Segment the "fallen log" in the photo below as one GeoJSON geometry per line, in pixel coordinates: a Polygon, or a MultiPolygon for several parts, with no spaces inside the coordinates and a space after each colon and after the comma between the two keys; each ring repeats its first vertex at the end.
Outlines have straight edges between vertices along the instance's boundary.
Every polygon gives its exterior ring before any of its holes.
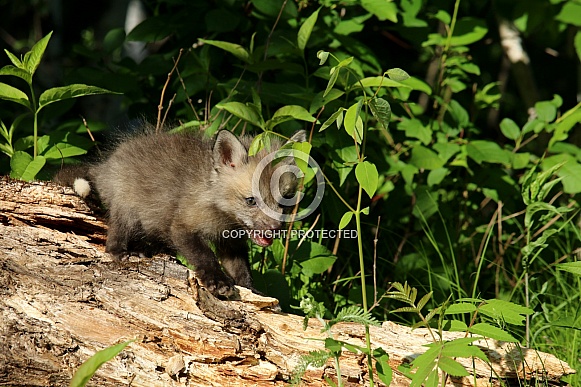
{"type": "MultiPolygon", "coordinates": [[[[318,321],[310,320],[307,330],[302,329],[303,317],[277,312],[275,299],[257,296],[240,288],[241,301],[221,301],[209,296],[201,287],[190,286],[191,274],[171,256],[159,255],[152,258],[131,257],[127,262],[114,262],[104,251],[106,227],[101,218],[69,189],[45,182],[26,183],[3,178],[0,182],[0,385],[21,386],[66,386],[77,368],[98,350],[129,339],[135,339],[121,354],[105,364],[92,379],[91,385],[98,386],[249,386],[273,386],[286,384],[301,356],[311,351],[323,349],[325,336],[318,321]]],[[[562,376],[576,372],[553,355],[492,340],[480,340],[476,343],[488,355],[490,365],[478,359],[458,359],[474,377],[448,380],[447,386],[465,385],[493,386],[518,384],[518,379],[541,379],[557,386],[562,376]]],[[[394,374],[393,386],[409,386],[410,380],[396,370],[399,365],[409,362],[425,351],[430,339],[426,329],[410,329],[387,321],[380,327],[370,327],[372,347],[382,347],[389,355],[394,374]]],[[[339,358],[344,385],[368,385],[369,377],[364,356],[346,352],[339,358]]],[[[336,339],[363,346],[365,341],[364,327],[356,324],[338,324],[331,329],[336,339]]],[[[302,382],[310,386],[326,385],[324,376],[336,380],[335,370],[330,362],[324,367],[309,369],[302,382]]],[[[445,339],[463,337],[462,333],[446,333],[445,339]]]]}

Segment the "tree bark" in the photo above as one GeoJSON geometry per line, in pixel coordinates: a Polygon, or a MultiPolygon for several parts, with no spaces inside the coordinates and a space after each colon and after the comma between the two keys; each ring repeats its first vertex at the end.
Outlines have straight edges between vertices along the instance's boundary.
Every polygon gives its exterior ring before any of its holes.
{"type": "MultiPolygon", "coordinates": [[[[240,288],[240,301],[218,301],[198,286],[189,286],[189,271],[166,254],[148,258],[131,257],[127,262],[114,262],[103,250],[107,226],[71,190],[49,183],[26,183],[3,178],[0,182],[0,385],[21,386],[66,386],[77,368],[97,351],[126,340],[135,339],[120,355],[103,365],[88,385],[97,386],[272,386],[286,384],[301,355],[324,348],[324,334],[318,321],[310,320],[306,330],[302,329],[303,317],[276,312],[277,300],[270,298],[257,296],[240,288]]],[[[474,377],[449,380],[447,385],[500,385],[502,378],[506,384],[516,383],[517,378],[541,379],[557,384],[561,376],[576,372],[552,355],[491,340],[481,340],[476,342],[491,360],[490,365],[478,359],[458,359],[474,377]]],[[[393,386],[408,386],[411,382],[396,369],[403,363],[408,363],[426,350],[430,337],[425,329],[415,330],[386,321],[381,327],[370,327],[372,347],[382,347],[389,355],[394,374],[393,386]]],[[[369,384],[365,357],[344,351],[340,359],[341,372],[345,385],[369,384]]],[[[364,347],[365,327],[355,324],[338,324],[331,329],[334,338],[364,347]]],[[[324,376],[337,380],[335,371],[330,361],[325,367],[309,369],[303,378],[304,385],[312,386],[326,385],[324,376]]],[[[445,340],[464,336],[460,333],[445,333],[445,340]]]]}

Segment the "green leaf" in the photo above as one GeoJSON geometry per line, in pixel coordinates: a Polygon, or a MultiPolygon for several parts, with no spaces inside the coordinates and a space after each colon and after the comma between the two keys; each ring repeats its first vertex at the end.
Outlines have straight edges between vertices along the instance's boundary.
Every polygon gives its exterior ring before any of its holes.
{"type": "Polygon", "coordinates": [[[10,165],[11,169],[10,177],[27,181],[33,180],[43,167],[46,163],[46,159],[42,156],[38,156],[34,158],[29,154],[25,152],[21,151],[15,151],[10,161],[10,165]]]}
{"type": "Polygon", "coordinates": [[[343,229],[348,225],[352,218],[354,214],[350,211],[349,211],[345,213],[344,213],[340,221],[339,225],[339,229],[343,229]]]}
{"type": "Polygon", "coordinates": [[[433,192],[429,190],[424,186],[422,186],[416,190],[416,202],[412,212],[417,218],[422,218],[427,219],[438,211],[439,194],[437,190],[433,192]]]}
{"type": "Polygon", "coordinates": [[[495,163],[504,164],[509,164],[510,161],[508,153],[503,150],[499,145],[494,142],[485,140],[475,140],[467,144],[466,149],[468,156],[472,158],[476,162],[480,164],[483,162],[495,163]]]}
{"type": "Polygon", "coordinates": [[[339,68],[341,68],[349,66],[352,62],[354,58],[355,57],[347,57],[338,63],[336,67],[339,68]]]}
{"type": "Polygon", "coordinates": [[[15,102],[26,107],[30,109],[30,105],[28,97],[25,93],[18,89],[4,83],[0,83],[0,99],[2,99],[10,101],[15,102]]]}
{"type": "Polygon", "coordinates": [[[477,308],[479,312],[495,319],[501,320],[507,323],[515,325],[524,325],[525,315],[529,315],[533,314],[533,310],[511,302],[495,299],[486,300],[487,303],[477,308]]]}
{"type": "MultiPolygon", "coordinates": [[[[277,17],[281,10],[283,4],[286,4],[282,12],[281,17],[282,20],[293,19],[297,18],[298,14],[297,10],[297,6],[294,1],[284,2],[281,0],[252,0],[251,3],[256,11],[257,11],[264,15],[267,15],[273,19],[277,17]]],[[[232,3],[224,3],[227,4],[234,4],[232,3]]]]}
{"type": "Polygon", "coordinates": [[[491,325],[487,323],[478,323],[468,328],[468,332],[501,341],[509,342],[513,342],[515,343],[519,341],[513,337],[513,336],[501,329],[497,327],[491,325]]]}
{"type": "Polygon", "coordinates": [[[382,127],[387,130],[391,117],[391,107],[389,103],[385,99],[381,98],[374,98],[370,100],[369,105],[371,111],[373,115],[377,120],[382,127]]]}
{"type": "Polygon", "coordinates": [[[462,321],[456,320],[443,320],[442,326],[444,330],[448,331],[465,332],[466,332],[467,328],[468,328],[466,324],[462,321]]]}
{"type": "Polygon", "coordinates": [[[417,90],[425,93],[429,95],[433,94],[432,93],[432,90],[430,86],[424,81],[414,77],[410,77],[410,78],[406,80],[401,82],[403,86],[404,87],[408,87],[414,90],[417,90]]]}
{"type": "Polygon", "coordinates": [[[247,49],[240,45],[228,42],[212,40],[200,39],[201,42],[217,47],[230,53],[234,55],[234,56],[248,64],[252,64],[252,58],[250,54],[247,49]]]}
{"type": "Polygon", "coordinates": [[[451,171],[447,168],[443,167],[442,168],[438,168],[434,169],[429,172],[427,180],[428,186],[432,187],[432,186],[440,184],[448,174],[451,171]]]}
{"type": "Polygon", "coordinates": [[[282,107],[276,111],[270,120],[266,122],[266,127],[269,131],[275,126],[283,122],[295,119],[310,122],[317,121],[305,108],[297,105],[288,105],[282,107]]]}
{"type": "Polygon", "coordinates": [[[322,107],[326,105],[330,102],[339,98],[345,94],[344,91],[332,88],[324,97],[323,94],[325,92],[321,92],[314,96],[308,111],[312,114],[314,113],[322,107]]]}
{"type": "Polygon", "coordinates": [[[481,40],[487,34],[488,30],[486,20],[469,17],[458,19],[451,40],[451,46],[466,46],[481,40]]]}
{"type": "Polygon", "coordinates": [[[320,256],[313,258],[300,262],[300,266],[302,267],[302,272],[306,277],[311,277],[315,274],[320,274],[326,271],[333,265],[337,258],[337,257],[330,255],[328,256],[320,256]]]}
{"type": "Polygon", "coordinates": [[[306,47],[307,43],[311,35],[313,29],[318,17],[319,12],[321,8],[319,8],[305,20],[301,26],[298,33],[297,40],[298,48],[303,52],[306,47]]]}
{"type": "Polygon", "coordinates": [[[461,149],[460,145],[453,143],[445,142],[443,143],[437,143],[433,145],[433,149],[437,151],[439,156],[442,160],[447,161],[453,156],[461,150],[461,149]]]}
{"type": "Polygon", "coordinates": [[[84,387],[97,370],[106,362],[112,359],[118,354],[129,344],[135,340],[130,340],[107,348],[97,352],[79,367],[73,376],[70,383],[70,387],[84,387]]]}
{"type": "Polygon", "coordinates": [[[390,79],[395,80],[393,81],[401,82],[406,80],[410,78],[409,74],[405,71],[399,68],[392,68],[394,69],[387,70],[386,73],[390,79]]]}
{"type": "Polygon", "coordinates": [[[58,143],[53,146],[46,151],[43,155],[46,159],[58,159],[82,155],[87,153],[87,149],[82,148],[71,144],[65,143],[58,143]]]}
{"type": "Polygon", "coordinates": [[[436,153],[429,149],[420,145],[416,145],[412,150],[412,154],[409,162],[419,168],[429,170],[433,170],[438,169],[443,167],[444,162],[436,153]]]}
{"type": "Polygon", "coordinates": [[[309,155],[312,148],[312,145],[308,142],[304,142],[294,142],[292,145],[294,160],[297,166],[305,176],[305,183],[309,181],[314,175],[312,174],[313,170],[308,166],[308,160],[301,156],[309,155]]]}
{"type": "Polygon", "coordinates": [[[366,192],[371,199],[376,192],[378,185],[378,173],[377,169],[375,165],[367,161],[364,161],[356,165],[355,173],[357,180],[361,186],[366,192]]]}
{"type": "Polygon", "coordinates": [[[390,386],[393,376],[393,372],[389,364],[389,356],[382,348],[378,348],[373,351],[373,356],[376,362],[375,367],[379,378],[386,386],[390,386]]]}
{"type": "Polygon", "coordinates": [[[361,5],[366,11],[371,13],[377,17],[381,21],[388,20],[394,23],[397,23],[397,17],[398,11],[396,3],[392,1],[388,0],[361,0],[361,5]]]}
{"type": "Polygon", "coordinates": [[[562,177],[563,191],[568,194],[576,194],[581,192],[581,179],[578,177],[581,176],[581,164],[573,156],[563,153],[557,155],[551,156],[544,159],[541,163],[542,168],[546,169],[562,164],[562,166],[558,171],[558,176],[562,177]]]}
{"type": "Polygon", "coordinates": [[[456,100],[451,100],[448,106],[448,112],[460,127],[468,125],[470,120],[469,115],[465,108],[456,100]]]}
{"type": "Polygon", "coordinates": [[[344,126],[347,133],[359,143],[361,143],[363,134],[363,122],[359,114],[361,110],[362,102],[360,99],[360,101],[352,105],[347,111],[345,115],[344,126]]]}
{"type": "Polygon", "coordinates": [[[446,315],[450,314],[454,314],[471,313],[475,311],[477,309],[475,305],[470,303],[460,302],[458,302],[451,305],[447,308],[445,309],[445,313],[446,315]]]}
{"type": "Polygon", "coordinates": [[[327,121],[325,121],[319,130],[319,132],[320,132],[326,129],[330,126],[335,122],[337,122],[338,129],[340,129],[341,124],[342,120],[342,116],[344,109],[345,108],[339,108],[338,110],[331,115],[327,121]]]}
{"type": "Polygon", "coordinates": [[[527,167],[531,158],[531,154],[529,153],[511,153],[511,164],[513,169],[522,169],[527,167]]]}
{"type": "Polygon", "coordinates": [[[445,342],[443,349],[442,347],[441,356],[444,357],[462,357],[467,358],[476,357],[488,363],[488,359],[484,353],[479,347],[472,345],[473,342],[480,339],[479,337],[467,337],[455,339],[451,341],[445,342]]]}
{"type": "Polygon", "coordinates": [[[338,78],[339,73],[340,71],[340,67],[336,66],[330,69],[330,77],[326,88],[324,94],[323,92],[323,97],[324,99],[327,95],[333,88],[338,78]]]}
{"type": "Polygon", "coordinates": [[[443,371],[452,376],[457,377],[461,377],[471,375],[460,363],[453,359],[448,357],[441,357],[438,362],[438,367],[443,371]]]}
{"type": "Polygon", "coordinates": [[[253,156],[257,154],[260,150],[264,148],[264,136],[267,132],[263,132],[254,137],[252,142],[250,146],[249,147],[248,154],[249,156],[253,156]]]}
{"type": "Polygon", "coordinates": [[[411,89],[411,86],[382,76],[377,76],[375,77],[370,77],[364,78],[359,81],[352,84],[348,89],[353,89],[363,87],[398,87],[411,89]]]}
{"type": "Polygon", "coordinates": [[[122,47],[122,46],[125,41],[126,36],[124,28],[116,28],[109,30],[103,40],[103,47],[106,52],[111,53],[115,50],[122,47]]]}
{"type": "Polygon", "coordinates": [[[403,117],[397,125],[397,129],[405,131],[405,135],[408,137],[415,138],[419,139],[424,145],[428,145],[432,140],[432,130],[427,126],[423,124],[420,120],[416,118],[410,119],[403,117]]]}
{"type": "Polygon", "coordinates": [[[32,75],[27,71],[23,69],[14,66],[8,65],[6,65],[0,69],[0,75],[10,75],[18,77],[22,79],[30,85],[31,85],[32,81],[32,75]]]}
{"type": "Polygon", "coordinates": [[[581,61],[581,31],[577,31],[577,32],[574,39],[574,46],[579,60],[581,61]]]}
{"type": "Polygon", "coordinates": [[[424,308],[424,307],[431,298],[433,293],[432,291],[423,296],[417,304],[417,308],[420,310],[424,308]]]}
{"type": "Polygon", "coordinates": [[[563,6],[560,12],[556,17],[556,19],[565,23],[574,25],[580,28],[581,24],[581,4],[574,1],[567,1],[563,6]]]}
{"type": "Polygon", "coordinates": [[[217,108],[225,110],[237,117],[242,119],[258,127],[263,129],[265,128],[265,124],[262,117],[258,112],[256,107],[253,105],[248,105],[238,102],[228,102],[226,103],[220,103],[216,105],[217,108]]]}
{"type": "Polygon", "coordinates": [[[25,66],[21,60],[15,55],[6,49],[5,48],[5,52],[14,66],[23,70],[27,71],[25,66]]]}
{"type": "Polygon", "coordinates": [[[557,112],[557,108],[552,101],[542,101],[535,103],[535,106],[534,106],[538,119],[545,122],[552,122],[556,118],[557,112]]]}
{"type": "Polygon", "coordinates": [[[509,118],[505,118],[501,121],[500,126],[500,128],[504,136],[509,139],[514,140],[518,139],[519,138],[521,134],[520,129],[516,123],[512,120],[509,118]]]}
{"type": "Polygon", "coordinates": [[[166,38],[175,32],[175,26],[171,16],[162,15],[160,16],[150,16],[139,24],[129,32],[126,38],[129,41],[152,42],[158,42],[166,38]]]}
{"type": "Polygon", "coordinates": [[[328,336],[325,340],[325,348],[336,354],[340,354],[342,350],[342,343],[329,337],[328,336]]]}
{"type": "Polygon", "coordinates": [[[557,269],[569,272],[579,276],[581,276],[581,261],[577,261],[579,262],[571,262],[560,264],[557,265],[557,269]]]}
{"type": "MultiPolygon", "coordinates": [[[[409,387],[419,387],[432,375],[436,374],[436,383],[437,381],[437,366],[436,361],[439,355],[440,350],[442,343],[436,343],[436,345],[432,346],[425,352],[413,360],[412,365],[412,369],[417,368],[412,378],[412,382],[409,387]]],[[[426,383],[425,386],[431,385],[430,383],[426,383]]]]}
{"type": "Polygon", "coordinates": [[[573,128],[581,121],[581,110],[578,106],[568,111],[562,116],[562,120],[558,123],[554,130],[553,135],[549,142],[548,148],[551,149],[556,143],[567,140],[569,137],[569,131],[573,128]]]}
{"type": "Polygon", "coordinates": [[[52,103],[68,99],[84,96],[103,94],[121,94],[98,87],[81,84],[72,84],[67,86],[51,88],[45,91],[40,95],[39,102],[39,110],[52,103]]]}
{"type": "Polygon", "coordinates": [[[447,25],[449,25],[451,21],[451,17],[449,13],[444,10],[439,10],[435,13],[433,17],[439,20],[443,23],[447,25]]]}
{"type": "Polygon", "coordinates": [[[23,64],[25,65],[27,70],[32,76],[35,72],[39,65],[52,35],[52,31],[37,42],[32,48],[30,52],[26,54],[25,59],[23,64]]]}

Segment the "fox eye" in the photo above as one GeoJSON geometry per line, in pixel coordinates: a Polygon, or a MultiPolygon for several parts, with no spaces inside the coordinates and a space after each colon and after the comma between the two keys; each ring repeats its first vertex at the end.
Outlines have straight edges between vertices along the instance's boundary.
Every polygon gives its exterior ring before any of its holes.
{"type": "Polygon", "coordinates": [[[256,201],[254,197],[247,197],[245,200],[247,205],[252,207],[255,206],[256,206],[256,201]]]}

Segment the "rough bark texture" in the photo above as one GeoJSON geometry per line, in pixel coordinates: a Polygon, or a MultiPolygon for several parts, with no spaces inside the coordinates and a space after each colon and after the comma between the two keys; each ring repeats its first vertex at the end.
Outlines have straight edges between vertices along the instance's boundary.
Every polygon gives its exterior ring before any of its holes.
{"type": "MultiPolygon", "coordinates": [[[[26,183],[0,178],[0,385],[23,386],[65,386],[82,362],[99,350],[128,339],[136,339],[122,353],[103,366],[89,384],[96,386],[263,386],[284,385],[302,354],[324,347],[320,339],[325,337],[318,322],[312,319],[304,332],[301,317],[276,312],[276,300],[257,296],[240,289],[241,301],[218,301],[196,286],[189,286],[189,272],[168,255],[147,259],[133,257],[126,262],[113,262],[103,248],[107,228],[71,190],[48,183],[26,183]]],[[[448,385],[500,385],[498,377],[514,383],[517,377],[548,379],[550,384],[574,370],[551,355],[503,343],[482,340],[477,343],[490,358],[493,368],[479,360],[459,359],[476,377],[448,381],[448,385]]],[[[411,361],[427,349],[421,345],[431,342],[426,329],[414,330],[388,322],[381,327],[371,327],[372,347],[381,347],[389,353],[392,368],[411,361]]],[[[341,359],[341,371],[346,385],[369,384],[363,356],[345,352],[341,359]]],[[[354,324],[340,324],[331,329],[335,338],[364,346],[364,328],[354,324]]],[[[309,386],[324,385],[323,376],[335,378],[335,372],[330,361],[325,367],[309,370],[302,381],[309,386]]],[[[409,380],[395,371],[393,386],[408,386],[409,380]]],[[[450,333],[447,339],[463,336],[450,333]]]]}

